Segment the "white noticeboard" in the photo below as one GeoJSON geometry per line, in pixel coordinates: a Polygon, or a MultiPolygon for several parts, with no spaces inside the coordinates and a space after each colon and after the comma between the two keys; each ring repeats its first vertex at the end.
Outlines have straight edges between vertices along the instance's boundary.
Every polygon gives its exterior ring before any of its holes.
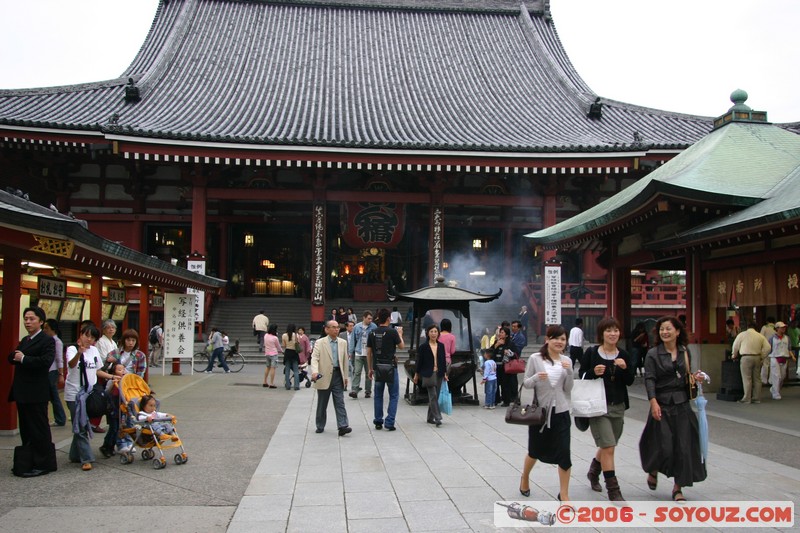
{"type": "Polygon", "coordinates": [[[166,370],[168,360],[174,358],[191,360],[193,356],[194,344],[194,322],[195,295],[176,293],[166,293],[164,304],[164,324],[163,331],[164,345],[162,373],[166,370]]]}
{"type": "MultiPolygon", "coordinates": [[[[188,288],[186,290],[187,294],[192,294],[196,296],[195,305],[195,313],[194,318],[195,322],[203,322],[204,312],[204,291],[188,288]]],[[[205,270],[205,260],[187,260],[187,270],[198,274],[205,275],[206,269],[205,270]]]]}
{"type": "Polygon", "coordinates": [[[561,266],[545,266],[544,286],[545,314],[545,325],[556,325],[561,324],[561,266]]]}

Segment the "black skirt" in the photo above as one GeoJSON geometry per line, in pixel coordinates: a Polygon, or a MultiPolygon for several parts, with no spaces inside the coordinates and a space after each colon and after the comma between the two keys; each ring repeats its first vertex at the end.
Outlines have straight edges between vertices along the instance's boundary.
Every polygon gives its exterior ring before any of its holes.
{"type": "Polygon", "coordinates": [[[699,438],[699,427],[697,417],[688,402],[672,405],[661,405],[662,421],[657,421],[649,414],[639,445],[642,468],[646,472],[658,472],[668,477],[673,477],[676,484],[682,487],[691,487],[693,483],[705,480],[707,475],[706,466],[702,461],[699,438]]]}
{"type": "Polygon", "coordinates": [[[570,438],[571,418],[568,410],[560,413],[552,413],[550,417],[550,426],[542,430],[542,426],[529,426],[528,455],[539,461],[550,464],[557,464],[562,470],[568,470],[572,467],[570,456],[570,438]]]}

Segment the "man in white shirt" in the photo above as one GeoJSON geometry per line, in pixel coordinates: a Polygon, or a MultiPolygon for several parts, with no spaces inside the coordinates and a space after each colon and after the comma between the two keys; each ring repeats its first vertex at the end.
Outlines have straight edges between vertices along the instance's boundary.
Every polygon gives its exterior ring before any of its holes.
{"type": "Polygon", "coordinates": [[[572,361],[573,369],[575,366],[576,361],[581,361],[583,356],[583,352],[584,334],[581,327],[583,322],[582,318],[576,318],[574,327],[570,331],[568,340],[570,357],[572,361]]]}

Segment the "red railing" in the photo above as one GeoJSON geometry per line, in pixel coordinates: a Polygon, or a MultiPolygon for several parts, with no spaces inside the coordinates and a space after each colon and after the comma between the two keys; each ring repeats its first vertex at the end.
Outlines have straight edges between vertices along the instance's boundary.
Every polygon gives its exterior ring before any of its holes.
{"type": "MultiPolygon", "coordinates": [[[[634,285],[631,290],[631,305],[656,306],[686,306],[686,286],[677,284],[649,284],[647,285],[634,285]]],[[[584,283],[584,287],[592,292],[584,295],[580,298],[579,305],[608,305],[607,290],[607,283],[584,283]]],[[[570,306],[575,304],[575,298],[568,292],[578,287],[578,283],[562,283],[562,305],[570,306]]],[[[542,283],[533,282],[525,284],[525,290],[528,296],[537,295],[541,299],[542,289],[542,283]]]]}

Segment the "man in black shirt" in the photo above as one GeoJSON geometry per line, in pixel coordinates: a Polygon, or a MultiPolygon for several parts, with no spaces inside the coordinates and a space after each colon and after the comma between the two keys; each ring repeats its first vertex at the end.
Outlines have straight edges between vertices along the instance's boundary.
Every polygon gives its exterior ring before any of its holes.
{"type": "Polygon", "coordinates": [[[404,349],[405,345],[402,337],[403,327],[390,328],[390,313],[387,309],[383,308],[378,311],[377,317],[379,326],[369,334],[367,344],[367,362],[369,370],[369,378],[374,380],[374,420],[375,428],[379,430],[385,426],[388,431],[395,431],[395,420],[399,398],[399,378],[395,353],[397,347],[404,349]],[[388,384],[389,394],[389,404],[385,420],[383,412],[384,389],[388,384]]]}

